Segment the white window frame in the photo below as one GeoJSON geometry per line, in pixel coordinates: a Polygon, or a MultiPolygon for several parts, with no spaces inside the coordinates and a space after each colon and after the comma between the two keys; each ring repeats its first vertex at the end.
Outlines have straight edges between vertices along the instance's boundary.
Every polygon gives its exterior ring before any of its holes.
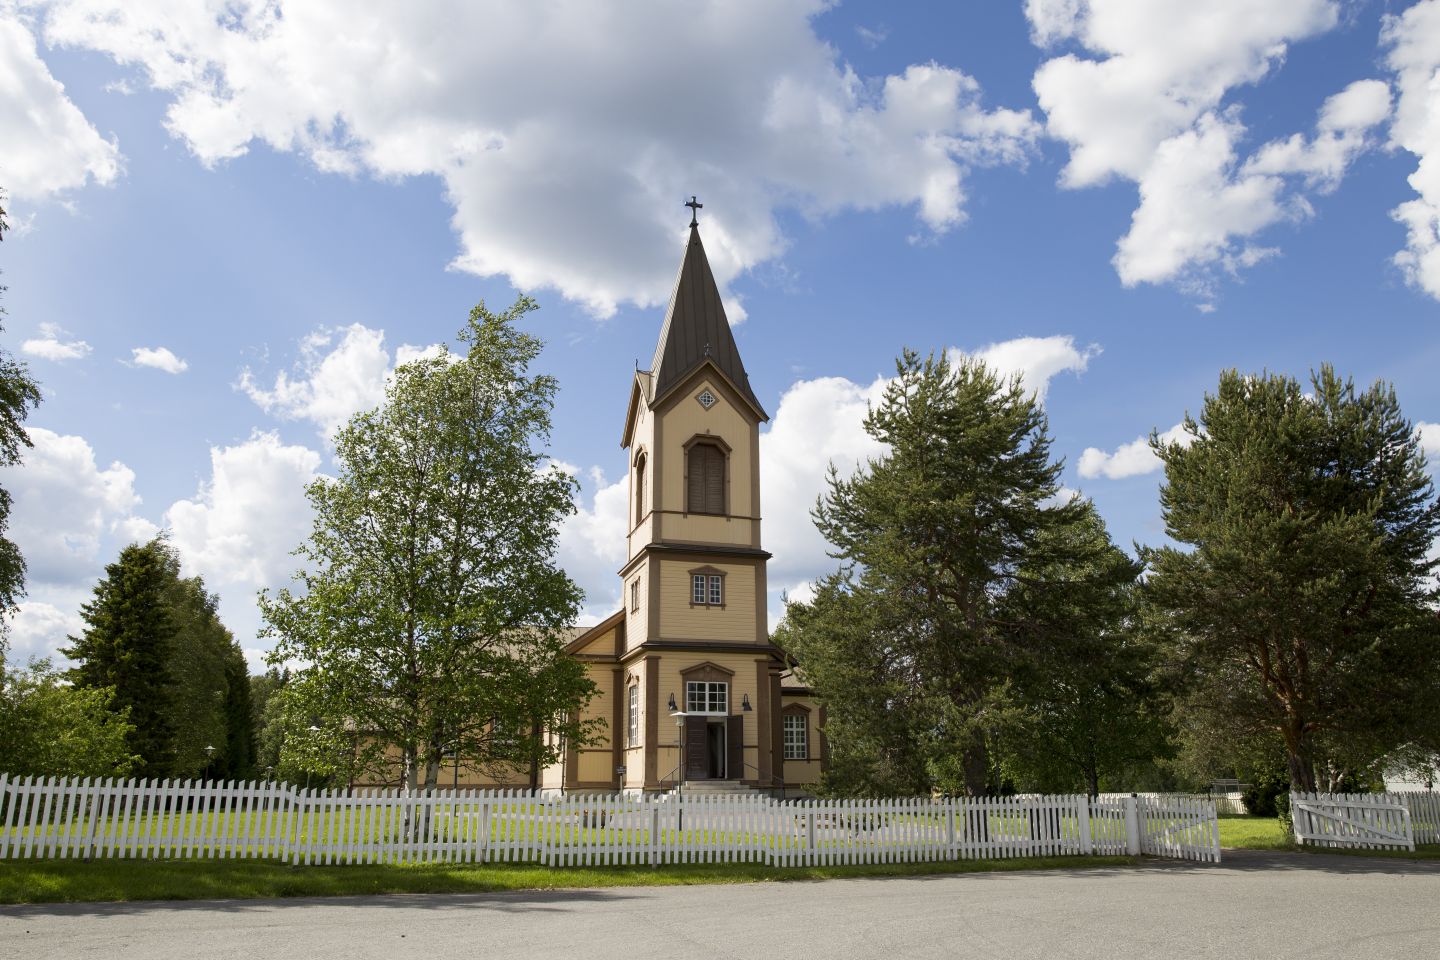
{"type": "Polygon", "coordinates": [[[809,760],[808,715],[791,711],[782,715],[783,759],[788,760],[809,760]]]}
{"type": "Polygon", "coordinates": [[[729,712],[728,681],[695,681],[686,681],[685,714],[692,715],[726,716],[729,712]]]}
{"type": "Polygon", "coordinates": [[[640,578],[636,577],[630,584],[630,610],[634,612],[638,611],[639,605],[639,594],[640,578]]]}
{"type": "Polygon", "coordinates": [[[720,574],[693,573],[692,578],[692,588],[691,605],[696,606],[705,606],[724,607],[724,576],[720,574]]]}
{"type": "Polygon", "coordinates": [[[627,744],[630,747],[638,746],[639,740],[639,683],[631,683],[628,688],[627,744]]]}

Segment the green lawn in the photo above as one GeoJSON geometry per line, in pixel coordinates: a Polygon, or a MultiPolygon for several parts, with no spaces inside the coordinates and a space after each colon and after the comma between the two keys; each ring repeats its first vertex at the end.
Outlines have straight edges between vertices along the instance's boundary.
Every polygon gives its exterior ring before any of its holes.
{"type": "Polygon", "coordinates": [[[1219,821],[1221,848],[1235,848],[1267,850],[1301,851],[1312,853],[1380,857],[1414,860],[1440,860],[1440,845],[1418,845],[1414,852],[1397,849],[1353,849],[1322,847],[1310,844],[1298,846],[1276,818],[1258,817],[1221,817],[1219,821]]]}
{"type": "Polygon", "coordinates": [[[1135,858],[1069,856],[842,867],[777,868],[757,864],[670,865],[658,867],[559,868],[522,865],[379,865],[292,867],[265,861],[113,861],[40,860],[0,862],[0,904],[148,900],[236,899],[410,893],[470,893],[515,890],[760,882],[1047,869],[1076,869],[1133,865],[1135,858]]]}

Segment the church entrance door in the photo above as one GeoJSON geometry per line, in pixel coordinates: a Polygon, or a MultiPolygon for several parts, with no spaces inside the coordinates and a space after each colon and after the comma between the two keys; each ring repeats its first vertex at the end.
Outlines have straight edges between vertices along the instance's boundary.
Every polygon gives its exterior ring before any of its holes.
{"type": "Polygon", "coordinates": [[[704,716],[686,716],[684,724],[684,776],[686,780],[709,779],[709,748],[708,719],[704,716]]]}

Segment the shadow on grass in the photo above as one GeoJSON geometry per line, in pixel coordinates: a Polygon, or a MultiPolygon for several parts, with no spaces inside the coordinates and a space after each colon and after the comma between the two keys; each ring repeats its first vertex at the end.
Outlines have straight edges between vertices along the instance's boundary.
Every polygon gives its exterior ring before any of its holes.
{"type": "Polygon", "coordinates": [[[63,860],[0,861],[0,903],[29,906],[0,908],[0,915],[54,913],[103,915],[150,910],[195,909],[243,910],[300,903],[299,898],[350,898],[339,903],[445,909],[480,906],[498,910],[559,910],[579,901],[613,901],[644,896],[639,887],[819,881],[837,879],[935,879],[960,875],[983,876],[1018,871],[1055,870],[1103,873],[1132,868],[1139,860],[1122,857],[1049,857],[1006,860],[884,864],[875,866],[779,868],[758,864],[697,864],[576,868],[523,865],[374,865],[294,867],[262,861],[85,861],[63,860]],[[450,895],[418,898],[404,894],[450,895]]]}

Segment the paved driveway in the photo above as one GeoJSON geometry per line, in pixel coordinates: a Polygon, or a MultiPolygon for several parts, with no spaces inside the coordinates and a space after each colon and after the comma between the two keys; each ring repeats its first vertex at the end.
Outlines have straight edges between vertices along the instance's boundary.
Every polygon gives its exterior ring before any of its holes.
{"type": "Polygon", "coordinates": [[[625,888],[542,893],[0,908],[0,956],[30,959],[83,957],[167,960],[255,957],[273,960],[324,958],[475,958],[479,957],[700,960],[735,957],[792,958],[1106,958],[1387,958],[1440,958],[1440,864],[1227,851],[1225,865],[1208,867],[1161,862],[1139,868],[669,888],[625,888]]]}

